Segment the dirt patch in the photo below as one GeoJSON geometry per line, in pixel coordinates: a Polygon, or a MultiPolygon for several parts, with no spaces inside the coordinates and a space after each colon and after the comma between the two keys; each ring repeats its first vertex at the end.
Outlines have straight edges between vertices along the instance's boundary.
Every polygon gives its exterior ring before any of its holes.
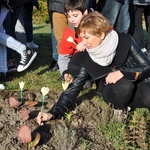
{"type": "MultiPolygon", "coordinates": [[[[103,136],[98,133],[97,127],[100,122],[103,118],[104,114],[102,115],[104,109],[107,109],[105,117],[108,117],[108,108],[101,108],[100,103],[98,103],[99,99],[98,98],[93,100],[87,99],[81,102],[82,103],[73,110],[73,114],[70,120],[63,118],[59,120],[52,120],[45,123],[44,126],[40,127],[37,125],[35,118],[41,107],[41,92],[31,92],[25,91],[23,94],[25,99],[33,100],[34,101],[38,101],[38,105],[32,107],[22,106],[15,108],[10,108],[8,102],[9,96],[15,97],[19,97],[19,94],[16,92],[1,92],[0,105],[0,132],[1,130],[0,139],[0,150],[19,150],[23,148],[23,144],[21,140],[18,139],[17,134],[19,128],[23,125],[27,125],[32,131],[32,133],[39,132],[41,136],[40,142],[36,147],[31,149],[42,150],[72,150],[72,149],[76,150],[93,149],[91,150],[114,149],[109,145],[107,144],[103,138],[103,136]],[[21,111],[26,108],[29,112],[29,119],[25,121],[21,119],[21,111]]],[[[54,91],[50,91],[45,101],[44,110],[46,113],[58,99],[59,93],[54,91]]],[[[93,94],[92,90],[89,94],[93,94]]],[[[107,120],[109,119],[104,118],[107,120]]]]}
{"type": "MultiPolygon", "coordinates": [[[[36,101],[39,103],[36,105],[31,107],[23,105],[16,108],[10,108],[8,101],[9,97],[15,97],[15,98],[19,97],[19,93],[15,92],[9,92],[5,91],[0,93],[0,133],[1,131],[0,138],[0,150],[20,150],[24,148],[23,142],[17,137],[18,129],[23,125],[27,125],[32,131],[33,140],[36,133],[39,132],[41,136],[41,138],[37,146],[31,149],[34,150],[114,150],[113,142],[113,138],[111,131],[108,136],[112,139],[108,140],[103,135],[98,128],[100,124],[109,122],[112,117],[112,109],[107,105],[100,103],[100,98],[95,96],[95,90],[91,90],[86,93],[86,91],[82,96],[78,98],[79,103],[74,110],[69,112],[73,114],[70,120],[66,117],[59,120],[55,120],[47,121],[43,126],[39,126],[36,122],[36,117],[41,108],[41,92],[35,92],[23,91],[24,99],[29,100],[36,101]],[[29,119],[25,121],[21,118],[21,112],[26,108],[29,112],[29,119]]],[[[60,94],[54,91],[50,91],[45,100],[44,107],[44,112],[48,111],[58,99],[60,94]]],[[[117,134],[117,130],[118,129],[114,128],[114,133],[117,134]]],[[[104,126],[102,129],[107,130],[104,126]]]]}

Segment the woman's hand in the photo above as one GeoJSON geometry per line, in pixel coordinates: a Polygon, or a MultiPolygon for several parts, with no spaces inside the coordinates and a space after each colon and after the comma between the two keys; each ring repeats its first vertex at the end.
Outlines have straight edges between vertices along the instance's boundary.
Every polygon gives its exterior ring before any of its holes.
{"type": "Polygon", "coordinates": [[[70,83],[74,80],[73,79],[72,75],[68,74],[64,74],[64,76],[65,82],[70,83]]]}
{"type": "Polygon", "coordinates": [[[83,42],[81,42],[77,44],[76,49],[79,51],[85,51],[85,47],[86,48],[82,43],[83,42]]]}
{"type": "Polygon", "coordinates": [[[39,112],[37,118],[36,117],[37,121],[37,122],[41,127],[44,123],[42,122],[50,120],[53,116],[52,114],[48,113],[43,113],[39,112]]]}
{"type": "Polygon", "coordinates": [[[116,71],[109,73],[105,79],[107,85],[108,84],[114,84],[123,77],[123,73],[122,75],[121,71],[117,70],[119,71],[116,71]]]}

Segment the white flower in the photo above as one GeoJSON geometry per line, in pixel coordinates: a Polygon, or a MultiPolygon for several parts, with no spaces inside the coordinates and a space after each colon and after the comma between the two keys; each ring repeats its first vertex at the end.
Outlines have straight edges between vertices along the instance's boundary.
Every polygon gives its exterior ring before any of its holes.
{"type": "Polygon", "coordinates": [[[49,92],[49,88],[47,87],[42,87],[41,90],[42,95],[44,96],[49,92]]]}
{"type": "Polygon", "coordinates": [[[22,81],[20,82],[19,83],[20,89],[23,90],[25,84],[26,83],[22,81]]]}

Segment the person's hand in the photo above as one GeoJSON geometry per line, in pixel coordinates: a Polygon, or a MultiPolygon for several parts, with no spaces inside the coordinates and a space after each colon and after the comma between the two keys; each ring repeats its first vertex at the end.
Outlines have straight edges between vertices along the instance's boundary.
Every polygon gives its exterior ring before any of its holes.
{"type": "Polygon", "coordinates": [[[44,123],[42,122],[50,120],[53,116],[52,114],[48,113],[43,113],[39,112],[37,118],[36,117],[37,121],[37,122],[41,127],[44,123]]]}
{"type": "Polygon", "coordinates": [[[86,48],[82,43],[83,42],[81,42],[77,44],[76,49],[79,51],[85,51],[85,47],[86,48]]]}
{"type": "Polygon", "coordinates": [[[114,84],[123,77],[123,73],[122,75],[121,71],[116,71],[109,73],[105,79],[107,85],[108,84],[114,84]]]}
{"type": "Polygon", "coordinates": [[[66,73],[65,75],[64,73],[64,76],[65,82],[70,83],[74,80],[73,79],[72,75],[66,73]]]}

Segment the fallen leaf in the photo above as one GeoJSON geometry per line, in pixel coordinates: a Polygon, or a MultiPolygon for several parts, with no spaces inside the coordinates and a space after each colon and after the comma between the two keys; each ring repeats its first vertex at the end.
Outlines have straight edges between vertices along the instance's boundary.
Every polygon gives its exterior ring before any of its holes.
{"type": "Polygon", "coordinates": [[[41,137],[40,133],[37,133],[35,138],[33,142],[32,140],[29,144],[28,142],[28,149],[29,149],[36,146],[39,142],[41,137]]]}
{"type": "Polygon", "coordinates": [[[24,105],[26,106],[30,106],[30,107],[38,104],[38,102],[36,101],[26,100],[28,101],[25,101],[24,105]]]}
{"type": "Polygon", "coordinates": [[[24,145],[25,145],[30,142],[31,142],[31,138],[32,140],[31,135],[31,130],[28,126],[24,125],[23,126],[22,125],[18,131],[18,137],[23,141],[24,145]]]}
{"type": "Polygon", "coordinates": [[[25,109],[21,111],[21,119],[26,120],[29,118],[29,113],[27,109],[25,109]]]}
{"type": "Polygon", "coordinates": [[[9,97],[9,105],[12,109],[12,107],[17,107],[21,104],[18,100],[13,97],[9,97]]]}

